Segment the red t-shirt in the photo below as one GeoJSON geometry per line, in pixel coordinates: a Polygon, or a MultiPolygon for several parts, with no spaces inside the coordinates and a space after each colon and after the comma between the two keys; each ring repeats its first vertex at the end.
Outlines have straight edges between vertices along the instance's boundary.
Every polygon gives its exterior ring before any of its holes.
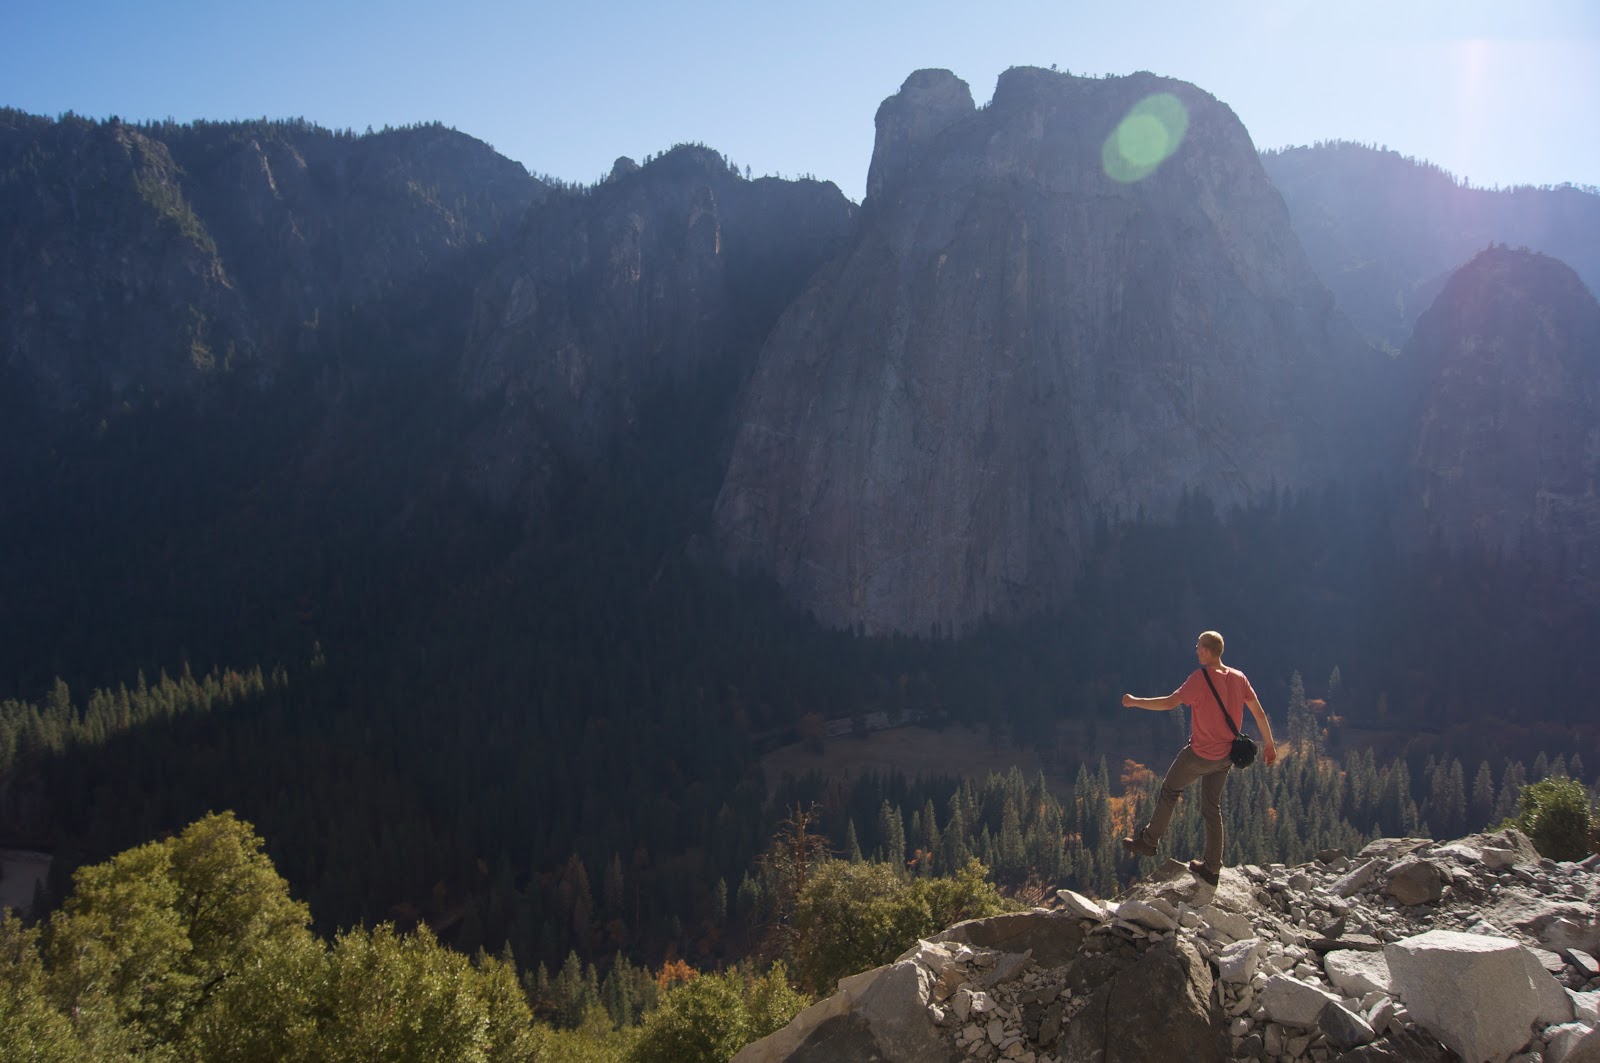
{"type": "MultiPolygon", "coordinates": [[[[1229,757],[1234,734],[1222,717],[1216,697],[1212,692],[1201,669],[1197,668],[1175,693],[1179,699],[1191,708],[1192,729],[1190,746],[1198,756],[1212,761],[1229,757]]],[[[1212,681],[1234,724],[1242,730],[1246,701],[1259,701],[1246,675],[1240,670],[1225,667],[1211,672],[1212,681]]]]}

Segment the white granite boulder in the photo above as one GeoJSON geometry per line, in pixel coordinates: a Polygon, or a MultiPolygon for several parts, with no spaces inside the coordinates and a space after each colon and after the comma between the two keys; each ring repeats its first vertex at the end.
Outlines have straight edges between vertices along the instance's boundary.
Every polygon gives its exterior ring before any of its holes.
{"type": "Polygon", "coordinates": [[[1373,858],[1360,865],[1343,876],[1332,885],[1331,889],[1334,894],[1342,898],[1348,898],[1353,896],[1372,882],[1383,866],[1383,860],[1373,858]]]}
{"type": "Polygon", "coordinates": [[[1435,930],[1386,945],[1384,953],[1396,992],[1404,1002],[1411,1018],[1467,1061],[1502,1063],[1529,1041],[1541,1005],[1529,974],[1530,960],[1521,945],[1508,939],[1443,930],[1435,930]]]}
{"type": "Polygon", "coordinates": [[[1328,991],[1279,973],[1270,977],[1259,993],[1258,999],[1265,1009],[1268,1019],[1279,1024],[1308,1028],[1315,1027],[1321,1014],[1329,1003],[1337,1003],[1340,999],[1328,991]]]}
{"type": "Polygon", "coordinates": [[[1197,913],[1203,922],[1214,930],[1227,941],[1234,942],[1254,938],[1255,932],[1252,923],[1246,916],[1225,910],[1214,905],[1207,905],[1200,908],[1197,913]]]}
{"type": "Polygon", "coordinates": [[[1226,983],[1235,984],[1249,983],[1255,975],[1264,947],[1258,939],[1249,938],[1229,944],[1216,957],[1219,978],[1226,983]]]}
{"type": "Polygon", "coordinates": [[[1117,911],[1118,918],[1151,929],[1163,932],[1175,930],[1178,925],[1177,913],[1170,904],[1157,897],[1147,902],[1139,899],[1128,900],[1121,903],[1117,911]]]}
{"type": "Polygon", "coordinates": [[[1347,995],[1358,999],[1374,992],[1392,996],[1394,992],[1388,964],[1382,953],[1351,950],[1336,950],[1326,954],[1323,961],[1324,969],[1330,981],[1347,995]]]}
{"type": "Polygon", "coordinates": [[[1064,909],[1072,916],[1099,921],[1106,919],[1108,914],[1104,905],[1100,902],[1068,889],[1059,889],[1056,896],[1062,901],[1064,909]]]}

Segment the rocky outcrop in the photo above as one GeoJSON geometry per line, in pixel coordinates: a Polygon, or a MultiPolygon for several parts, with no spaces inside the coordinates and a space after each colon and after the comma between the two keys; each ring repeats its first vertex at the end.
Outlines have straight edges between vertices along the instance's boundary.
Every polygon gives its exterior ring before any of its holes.
{"type": "Polygon", "coordinates": [[[783,316],[766,345],[738,415],[737,440],[714,516],[726,562],[766,573],[795,601],[827,624],[876,632],[959,633],[985,617],[1012,618],[1061,602],[1069,592],[1095,515],[1171,516],[1185,489],[1201,488],[1222,505],[1267,489],[1319,483],[1353,466],[1375,439],[1346,436],[1341,397],[1377,366],[1311,272],[1243,128],[1227,108],[1190,85],[1145,75],[1103,80],[1018,68],[1004,73],[987,108],[965,115],[964,87],[949,74],[922,71],[880,110],[881,143],[859,234],[847,255],[823,269],[783,316]],[[1137,180],[1106,167],[1119,123],[1130,116],[1171,154],[1137,180]],[[1168,127],[1138,109],[1158,99],[1168,127]]]}
{"type": "Polygon", "coordinates": [[[1457,272],[1419,324],[1403,358],[1416,379],[1411,458],[1414,482],[1412,509],[1406,514],[1414,538],[1555,564],[1567,579],[1600,594],[1600,357],[1600,305],[1570,268],[1553,258],[1499,247],[1483,252],[1457,272]]]}
{"type": "Polygon", "coordinates": [[[911,172],[919,158],[947,127],[976,113],[969,86],[949,71],[931,69],[914,72],[906,79],[899,92],[882,103],[875,117],[876,137],[866,187],[866,202],[878,202],[911,172]]]}
{"type": "Polygon", "coordinates": [[[1310,865],[1227,868],[1215,889],[1199,883],[1173,861],[1115,901],[1103,902],[1062,890],[1059,906],[964,923],[917,945],[893,964],[849,978],[784,1030],[744,1048],[734,1063],[948,1060],[1066,1061],[1251,1059],[1311,1063],[1437,1060],[1582,1059],[1593,1049],[1600,984],[1571,945],[1559,956],[1549,952],[1558,926],[1586,908],[1591,930],[1600,897],[1600,856],[1577,864],[1537,859],[1497,867],[1483,859],[1486,852],[1532,853],[1525,836],[1511,831],[1440,845],[1421,839],[1380,839],[1354,858],[1332,851],[1310,865]],[[1405,905],[1387,895],[1387,870],[1404,859],[1429,861],[1446,880],[1436,903],[1405,905]],[[1380,865],[1366,884],[1342,896],[1334,889],[1355,866],[1380,865]]]}

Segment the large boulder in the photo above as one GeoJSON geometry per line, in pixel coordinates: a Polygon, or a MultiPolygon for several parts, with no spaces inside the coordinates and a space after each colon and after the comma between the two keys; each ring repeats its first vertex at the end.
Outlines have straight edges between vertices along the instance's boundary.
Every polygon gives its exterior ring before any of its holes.
{"type": "Polygon", "coordinates": [[[1386,892],[1403,905],[1434,904],[1441,899],[1447,875],[1440,866],[1431,860],[1410,856],[1394,865],[1386,875],[1386,892]]]}
{"type": "Polygon", "coordinates": [[[919,958],[913,957],[841,980],[836,993],[801,1013],[784,1028],[745,1047],[732,1058],[734,1063],[957,1063],[961,1056],[928,1015],[932,987],[937,977],[919,958]]]}
{"type": "Polygon", "coordinates": [[[1323,960],[1324,968],[1330,981],[1347,995],[1358,999],[1373,991],[1392,996],[1394,991],[1387,961],[1381,953],[1346,949],[1327,953],[1323,960]]]}
{"type": "Polygon", "coordinates": [[[1009,980],[1029,965],[1059,966],[1075,959],[1085,938],[1084,921],[1071,915],[1035,910],[961,922],[907,951],[892,964],[840,980],[836,994],[801,1013],[785,1028],[749,1045],[734,1057],[734,1063],[918,1063],[959,1060],[963,1055],[936,1020],[941,1014],[963,1021],[991,1011],[992,1003],[982,987],[1009,980]]]}
{"type": "Polygon", "coordinates": [[[1085,930],[1081,921],[1064,913],[1036,909],[1026,912],[1012,913],[961,922],[930,938],[930,942],[967,945],[974,948],[998,950],[1007,953],[1030,953],[1034,962],[1043,967],[1051,967],[1067,963],[1076,955],[1084,940],[1085,930]]]}
{"type": "Polygon", "coordinates": [[[1328,1005],[1340,1003],[1336,995],[1287,975],[1277,974],[1268,979],[1258,998],[1265,1008],[1267,1016],[1271,1021],[1284,1025],[1306,1028],[1316,1028],[1320,1016],[1328,1005]]]}
{"type": "Polygon", "coordinates": [[[1442,930],[1436,930],[1388,944],[1384,951],[1395,987],[1413,1019],[1467,1061],[1502,1063],[1528,1043],[1541,1004],[1529,973],[1530,961],[1521,945],[1508,939],[1442,930]]]}
{"type": "Polygon", "coordinates": [[[1102,1063],[1146,1063],[1157,1059],[1206,1063],[1228,1059],[1228,1042],[1211,1002],[1213,981],[1209,966],[1186,941],[1163,941],[1152,946],[1138,960],[1098,987],[1073,1022],[1064,1029],[1056,1054],[1063,1060],[1096,1060],[1102,1063]]]}

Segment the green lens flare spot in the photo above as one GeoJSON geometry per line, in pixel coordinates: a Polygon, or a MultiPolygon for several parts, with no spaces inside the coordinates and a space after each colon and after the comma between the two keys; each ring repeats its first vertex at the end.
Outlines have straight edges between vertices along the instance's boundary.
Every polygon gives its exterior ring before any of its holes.
{"type": "Polygon", "coordinates": [[[1159,93],[1139,100],[1106,139],[1102,148],[1103,169],[1111,179],[1123,183],[1141,180],[1152,173],[1179,148],[1188,126],[1188,112],[1184,104],[1172,93],[1159,93]]]}

